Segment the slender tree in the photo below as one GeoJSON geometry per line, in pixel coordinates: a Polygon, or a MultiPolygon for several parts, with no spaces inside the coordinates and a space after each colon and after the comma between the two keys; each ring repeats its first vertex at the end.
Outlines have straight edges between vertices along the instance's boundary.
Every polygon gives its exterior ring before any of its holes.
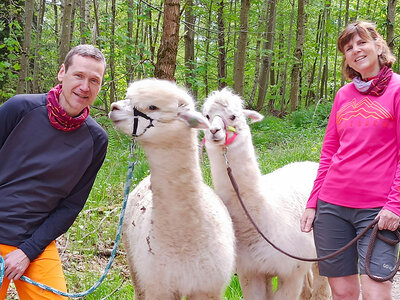
{"type": "Polygon", "coordinates": [[[34,8],[35,0],[26,0],[24,8],[25,12],[24,16],[25,22],[24,39],[23,43],[21,56],[20,61],[20,69],[18,75],[18,83],[16,91],[18,93],[23,93],[26,89],[27,84],[26,83],[26,79],[28,72],[28,62],[30,53],[32,25],[34,12],[34,8]]]}
{"type": "Polygon", "coordinates": [[[61,34],[59,48],[59,65],[61,65],[66,55],[70,49],[71,27],[72,20],[73,0],[66,0],[64,1],[65,5],[63,12],[61,31],[61,34]]]}
{"type": "Polygon", "coordinates": [[[35,42],[34,66],[33,71],[33,91],[34,93],[38,93],[42,92],[40,88],[39,82],[40,74],[40,66],[39,64],[40,60],[40,56],[39,54],[41,39],[45,9],[45,0],[40,0],[39,3],[39,12],[37,16],[37,28],[35,42]]]}
{"type": "Polygon", "coordinates": [[[175,80],[175,76],[174,76],[176,64],[176,59],[178,48],[179,36],[180,14],[180,0],[165,0],[164,5],[164,15],[163,32],[161,40],[161,44],[157,54],[157,62],[155,68],[155,77],[162,79],[175,80]]]}
{"type": "Polygon", "coordinates": [[[195,68],[194,45],[194,31],[195,19],[193,13],[193,0],[187,0],[185,8],[185,67],[186,65],[185,79],[186,87],[191,90],[193,95],[197,98],[197,88],[193,88],[192,77],[193,79],[193,73],[195,68]]]}
{"type": "Polygon", "coordinates": [[[305,5],[307,4],[306,0],[298,0],[298,11],[297,24],[296,43],[296,47],[294,53],[295,61],[293,65],[291,76],[291,83],[290,100],[291,106],[290,104],[290,109],[292,112],[296,110],[298,105],[298,100],[301,65],[302,61],[303,53],[303,47],[305,39],[305,24],[306,20],[305,5]]]}
{"type": "Polygon", "coordinates": [[[224,7],[224,0],[220,0],[218,8],[217,16],[218,28],[218,88],[220,89],[225,87],[226,85],[226,56],[225,37],[224,14],[223,15],[224,7]]]}
{"type": "Polygon", "coordinates": [[[394,38],[395,18],[396,14],[396,10],[397,0],[388,0],[387,9],[386,23],[387,25],[387,35],[386,40],[388,45],[393,52],[394,42],[393,44],[394,38]]]}
{"type": "Polygon", "coordinates": [[[234,91],[240,95],[244,96],[244,71],[246,55],[246,51],[248,31],[248,27],[250,6],[250,0],[241,0],[240,24],[240,31],[237,45],[238,44],[236,53],[234,69],[234,83],[233,87],[234,91]]]}
{"type": "Polygon", "coordinates": [[[266,36],[266,40],[263,44],[262,58],[261,63],[260,73],[259,88],[258,96],[256,109],[259,111],[263,108],[268,87],[269,83],[269,77],[272,58],[272,54],[274,47],[275,32],[276,14],[276,8],[277,0],[270,0],[269,5],[269,12],[267,21],[266,36]]]}

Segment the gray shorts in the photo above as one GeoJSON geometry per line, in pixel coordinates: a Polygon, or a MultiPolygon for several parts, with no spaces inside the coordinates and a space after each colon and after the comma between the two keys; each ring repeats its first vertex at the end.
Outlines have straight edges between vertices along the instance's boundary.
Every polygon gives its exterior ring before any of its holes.
{"type": "MultiPolygon", "coordinates": [[[[318,200],[317,206],[316,217],[314,221],[314,238],[317,250],[318,258],[327,255],[343,247],[374,220],[381,208],[363,209],[358,209],[339,206],[331,204],[318,200]]],[[[357,274],[366,274],[365,267],[365,259],[372,230],[369,230],[356,244],[348,249],[344,252],[330,259],[319,262],[319,269],[320,275],[330,277],[339,277],[357,274]]],[[[388,244],[377,238],[375,244],[370,263],[370,270],[372,275],[383,277],[388,276],[394,269],[396,265],[398,252],[398,244],[394,246],[388,244]]],[[[386,230],[379,232],[390,239],[396,240],[397,238],[393,232],[386,230]]]]}

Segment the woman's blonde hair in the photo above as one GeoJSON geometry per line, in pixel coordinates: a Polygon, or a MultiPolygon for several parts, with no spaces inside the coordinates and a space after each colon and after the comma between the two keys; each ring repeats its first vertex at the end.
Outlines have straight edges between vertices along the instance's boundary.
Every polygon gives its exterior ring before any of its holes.
{"type": "Polygon", "coordinates": [[[338,50],[343,54],[342,69],[343,74],[349,79],[352,79],[357,76],[361,77],[361,74],[356,71],[350,67],[346,61],[344,54],[346,44],[352,40],[355,35],[359,35],[363,39],[373,41],[381,46],[382,52],[378,57],[380,67],[386,66],[391,67],[396,60],[386,42],[378,32],[377,32],[375,24],[370,22],[361,20],[361,21],[354,22],[347,25],[338,38],[337,43],[338,50]]]}

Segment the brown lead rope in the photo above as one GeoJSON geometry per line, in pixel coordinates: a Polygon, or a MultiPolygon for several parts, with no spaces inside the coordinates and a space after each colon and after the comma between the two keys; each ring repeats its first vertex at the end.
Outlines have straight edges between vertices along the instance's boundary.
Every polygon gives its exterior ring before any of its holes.
{"type": "Polygon", "coordinates": [[[395,232],[398,240],[391,240],[386,238],[382,235],[378,233],[378,226],[373,227],[378,223],[379,219],[378,217],[373,221],[361,232],[345,246],[328,255],[322,257],[316,258],[304,258],[293,255],[283,250],[278,247],[267,238],[259,228],[252,218],[244,204],[244,203],[240,195],[238,186],[232,174],[232,171],[227,161],[227,172],[233,187],[236,193],[240,203],[246,215],[258,233],[274,248],[278,251],[290,257],[301,261],[314,262],[325,260],[333,257],[345,251],[356,242],[370,229],[374,227],[371,237],[367,252],[365,264],[366,270],[367,275],[372,279],[376,281],[381,282],[388,280],[394,277],[400,265],[400,257],[398,260],[395,268],[389,276],[385,277],[379,277],[375,276],[370,273],[370,261],[372,253],[376,238],[377,237],[389,244],[393,245],[397,244],[400,240],[400,233],[398,228],[395,232]]]}

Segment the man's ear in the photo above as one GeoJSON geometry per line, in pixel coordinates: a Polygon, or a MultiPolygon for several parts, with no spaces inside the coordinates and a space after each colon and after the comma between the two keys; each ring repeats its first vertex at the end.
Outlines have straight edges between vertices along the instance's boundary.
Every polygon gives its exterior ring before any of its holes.
{"type": "Polygon", "coordinates": [[[60,83],[61,81],[62,83],[65,73],[65,66],[66,65],[62,64],[58,73],[57,77],[60,83]]]}

